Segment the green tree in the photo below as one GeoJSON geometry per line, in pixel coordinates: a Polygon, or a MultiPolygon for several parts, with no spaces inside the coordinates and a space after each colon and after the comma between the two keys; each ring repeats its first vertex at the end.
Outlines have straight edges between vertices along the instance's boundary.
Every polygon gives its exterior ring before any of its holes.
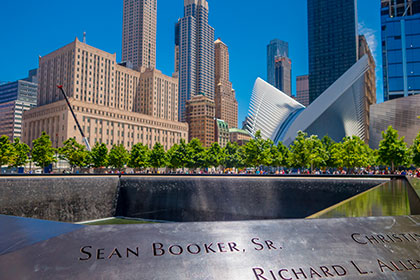
{"type": "Polygon", "coordinates": [[[128,152],[125,148],[123,144],[119,144],[121,145],[113,145],[109,153],[108,158],[108,164],[114,168],[120,170],[127,164],[130,158],[130,156],[128,152]]]}
{"type": "Polygon", "coordinates": [[[343,141],[335,145],[333,151],[333,157],[336,163],[340,167],[347,167],[351,173],[356,167],[366,167],[370,164],[372,151],[360,138],[356,136],[342,138],[343,141]]]}
{"type": "Polygon", "coordinates": [[[307,141],[307,145],[308,145],[307,149],[309,152],[309,163],[312,171],[315,167],[321,167],[326,166],[326,163],[328,159],[328,155],[323,144],[319,138],[315,135],[311,135],[308,139],[307,141]]]}
{"type": "Polygon", "coordinates": [[[271,147],[273,146],[273,142],[270,140],[266,140],[262,139],[261,132],[257,131],[254,138],[249,141],[244,147],[245,157],[245,164],[250,167],[254,167],[256,168],[262,165],[266,166],[270,166],[272,164],[272,160],[271,147]]]}
{"type": "Polygon", "coordinates": [[[4,165],[13,165],[16,152],[13,145],[11,143],[8,136],[5,135],[0,137],[0,167],[4,165]]]}
{"type": "Polygon", "coordinates": [[[56,150],[52,147],[52,143],[49,136],[44,132],[42,132],[42,135],[37,139],[33,140],[33,148],[31,152],[33,162],[35,162],[39,167],[44,168],[57,161],[56,157],[55,156],[55,152],[56,150]]]}
{"type": "Polygon", "coordinates": [[[61,159],[67,160],[70,165],[72,169],[72,172],[75,167],[86,167],[90,162],[90,157],[89,153],[86,149],[85,146],[79,143],[73,138],[70,138],[64,142],[62,147],[58,149],[59,154],[61,159]]]}
{"type": "Polygon", "coordinates": [[[412,147],[411,147],[413,158],[413,162],[415,166],[420,167],[420,132],[419,132],[413,143],[412,147]]]}
{"type": "Polygon", "coordinates": [[[289,151],[287,147],[281,142],[280,142],[276,145],[272,145],[271,149],[272,159],[272,166],[277,167],[288,167],[288,163],[289,151]]]}
{"type": "Polygon", "coordinates": [[[108,149],[105,143],[100,144],[98,141],[92,149],[91,154],[90,152],[91,157],[91,161],[93,165],[94,168],[108,167],[108,149]]]}
{"type": "Polygon", "coordinates": [[[313,169],[317,167],[325,166],[328,159],[328,155],[323,144],[319,138],[315,135],[308,137],[307,133],[300,131],[299,130],[298,135],[293,143],[290,148],[290,152],[289,161],[291,166],[296,167],[304,167],[313,169]]]}
{"type": "Polygon", "coordinates": [[[410,164],[410,152],[405,142],[404,141],[404,137],[399,138],[398,131],[389,126],[386,132],[382,132],[382,136],[383,140],[380,141],[378,154],[379,156],[379,161],[383,164],[388,165],[386,166],[391,166],[392,172],[394,172],[396,167],[403,165],[410,164]]]}
{"type": "Polygon", "coordinates": [[[134,145],[131,151],[130,155],[130,159],[129,166],[133,168],[137,168],[141,169],[146,168],[149,166],[150,154],[148,146],[141,143],[136,143],[138,144],[134,145]]]}
{"type": "Polygon", "coordinates": [[[156,143],[150,153],[150,160],[149,162],[151,167],[155,168],[156,169],[167,166],[166,165],[166,153],[164,148],[163,145],[158,142],[159,143],[156,143]]]}
{"type": "Polygon", "coordinates": [[[221,164],[222,165],[227,168],[240,168],[244,166],[244,161],[242,155],[241,147],[235,142],[235,143],[228,142],[226,146],[223,150],[223,154],[224,154],[221,164]]]}
{"type": "Polygon", "coordinates": [[[193,138],[188,144],[186,153],[188,161],[187,160],[186,167],[187,167],[191,169],[195,169],[204,167],[206,163],[205,161],[206,159],[206,152],[200,140],[196,138],[193,138]]]}
{"type": "Polygon", "coordinates": [[[28,160],[30,150],[29,146],[25,143],[21,142],[19,138],[15,138],[13,145],[15,153],[14,157],[13,164],[14,167],[18,167],[25,166],[25,165],[28,160]]]}
{"type": "Polygon", "coordinates": [[[184,169],[188,164],[192,156],[189,148],[184,139],[181,139],[180,143],[175,145],[169,150],[167,154],[168,160],[168,166],[173,169],[182,168],[184,169]]]}
{"type": "Polygon", "coordinates": [[[180,153],[179,152],[179,147],[181,147],[177,144],[174,144],[167,152],[167,161],[168,167],[174,170],[174,171],[179,168],[182,167],[182,158],[185,156],[180,153]]]}
{"type": "Polygon", "coordinates": [[[331,139],[328,135],[325,135],[321,140],[327,155],[327,159],[324,166],[322,167],[335,167],[337,166],[334,158],[333,152],[337,143],[331,139]]]}
{"type": "Polygon", "coordinates": [[[223,161],[224,155],[223,150],[220,146],[219,143],[216,142],[211,145],[211,146],[206,152],[206,165],[209,167],[214,167],[216,168],[220,166],[223,161]]]}
{"type": "Polygon", "coordinates": [[[308,146],[306,142],[307,135],[308,134],[301,131],[299,131],[297,136],[296,138],[290,147],[289,164],[293,167],[308,167],[309,163],[309,151],[307,150],[308,146]]]}

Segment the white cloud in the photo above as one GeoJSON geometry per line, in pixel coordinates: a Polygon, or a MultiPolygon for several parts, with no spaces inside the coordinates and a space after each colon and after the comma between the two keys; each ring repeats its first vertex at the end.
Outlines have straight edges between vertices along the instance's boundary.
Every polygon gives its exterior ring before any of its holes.
{"type": "Polygon", "coordinates": [[[377,60],[377,54],[378,56],[377,50],[379,43],[378,45],[378,41],[376,37],[376,31],[366,26],[364,22],[359,22],[358,26],[358,30],[360,35],[364,35],[366,39],[372,53],[375,58],[376,62],[377,60]]]}
{"type": "Polygon", "coordinates": [[[380,46],[380,35],[376,36],[377,31],[366,26],[366,25],[363,21],[358,23],[358,29],[359,35],[364,35],[375,60],[376,66],[376,77],[377,93],[381,93],[381,96],[378,96],[378,101],[382,100],[382,65],[377,62],[382,61],[378,59],[381,54],[381,49],[378,49],[378,46],[380,46]]]}

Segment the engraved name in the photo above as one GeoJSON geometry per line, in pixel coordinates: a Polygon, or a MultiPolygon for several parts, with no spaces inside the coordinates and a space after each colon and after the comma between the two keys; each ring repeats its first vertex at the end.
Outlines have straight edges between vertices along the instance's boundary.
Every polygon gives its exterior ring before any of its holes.
{"type": "Polygon", "coordinates": [[[396,233],[378,234],[374,234],[368,235],[357,233],[353,233],[351,236],[352,240],[358,244],[367,245],[371,244],[376,245],[380,244],[399,243],[416,242],[420,242],[420,234],[416,233],[396,233]]]}

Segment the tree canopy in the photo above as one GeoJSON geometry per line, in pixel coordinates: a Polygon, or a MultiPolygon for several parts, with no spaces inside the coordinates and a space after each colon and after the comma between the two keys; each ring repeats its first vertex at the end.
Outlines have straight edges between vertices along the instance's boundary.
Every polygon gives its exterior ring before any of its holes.
{"type": "Polygon", "coordinates": [[[419,132],[413,143],[412,147],[413,163],[418,167],[420,167],[420,132],[419,132]]]}
{"type": "Polygon", "coordinates": [[[206,153],[204,148],[200,140],[196,138],[194,138],[188,143],[187,148],[187,152],[186,150],[188,161],[186,167],[190,168],[191,169],[196,169],[201,167],[205,167],[206,163],[206,153]]]}
{"type": "Polygon", "coordinates": [[[29,146],[25,143],[21,142],[19,138],[15,138],[15,140],[13,144],[14,150],[13,163],[11,164],[15,167],[20,167],[25,166],[28,160],[30,152],[30,150],[29,146]]]}
{"type": "Polygon", "coordinates": [[[33,162],[34,162],[40,167],[44,168],[57,161],[56,157],[55,156],[55,152],[56,150],[52,147],[52,143],[50,139],[49,135],[46,134],[46,132],[42,132],[42,134],[39,138],[34,140],[33,143],[33,147],[31,153],[33,162]]]}
{"type": "Polygon", "coordinates": [[[409,164],[410,160],[410,152],[404,140],[404,136],[400,138],[397,131],[390,126],[389,126],[386,132],[382,132],[382,137],[384,139],[380,141],[378,153],[379,159],[381,163],[391,167],[394,173],[396,167],[409,164]]]}
{"type": "Polygon", "coordinates": [[[108,166],[108,149],[106,145],[106,144],[103,143],[101,144],[97,142],[93,148],[90,154],[91,156],[91,160],[93,167],[97,168],[106,167],[108,166]]]}
{"type": "Polygon", "coordinates": [[[109,153],[108,157],[108,161],[109,165],[116,169],[121,170],[128,162],[130,158],[130,156],[128,152],[125,148],[123,144],[119,144],[121,145],[113,145],[109,153]]]}
{"type": "Polygon", "coordinates": [[[149,166],[150,158],[150,152],[148,146],[141,143],[136,143],[138,144],[134,145],[131,151],[130,156],[130,161],[129,163],[130,167],[135,168],[143,169],[149,166]]]}
{"type": "Polygon", "coordinates": [[[296,167],[301,167],[312,168],[326,166],[328,158],[328,154],[321,140],[315,135],[308,137],[307,133],[299,131],[297,136],[295,140],[290,147],[290,154],[289,161],[291,166],[296,167]]]}
{"type": "Polygon", "coordinates": [[[335,144],[333,150],[333,157],[335,160],[337,166],[341,166],[346,167],[351,170],[357,167],[367,167],[370,163],[370,159],[372,151],[358,136],[354,136],[352,137],[345,137],[342,142],[335,144]]]}
{"type": "Polygon", "coordinates": [[[117,169],[121,169],[126,166],[138,169],[168,167],[175,170],[179,168],[200,169],[212,167],[225,169],[226,168],[263,167],[288,167],[305,168],[346,167],[350,172],[356,168],[383,165],[392,167],[393,172],[398,166],[407,166],[412,163],[420,167],[420,131],[410,148],[404,141],[404,137],[400,138],[397,131],[390,126],[387,130],[382,133],[383,138],[377,150],[373,150],[358,136],[344,137],[341,142],[335,143],[328,135],[320,139],[315,135],[308,136],[305,132],[299,131],[297,136],[289,148],[280,142],[276,144],[271,139],[263,139],[260,131],[256,132],[255,137],[244,146],[229,142],[224,148],[217,143],[213,143],[208,149],[204,147],[199,139],[192,139],[188,144],[183,139],[176,143],[166,152],[162,144],[156,143],[151,151],[147,145],[139,143],[133,146],[130,152],[125,149],[124,145],[113,145],[109,152],[106,144],[96,143],[91,152],[87,151],[84,145],[80,144],[73,138],[66,140],[60,149],[54,149],[49,136],[44,131],[39,138],[34,140],[32,150],[16,138],[12,144],[7,136],[0,137],[0,165],[17,167],[24,166],[28,159],[28,155],[32,154],[32,160],[39,166],[44,168],[57,161],[55,154],[58,150],[60,158],[65,159],[72,168],[92,166],[97,168],[110,166],[117,169]]]}
{"type": "Polygon", "coordinates": [[[217,143],[213,143],[210,148],[206,151],[206,166],[210,167],[214,167],[216,168],[220,166],[224,159],[224,156],[223,151],[219,144],[220,143],[215,142],[217,143]]]}
{"type": "Polygon", "coordinates": [[[258,167],[262,165],[270,166],[272,162],[272,157],[271,155],[273,143],[271,140],[264,140],[261,135],[261,131],[257,131],[254,138],[252,139],[245,145],[244,150],[245,155],[244,156],[245,161],[245,165],[252,167],[258,167]]]}
{"type": "Polygon", "coordinates": [[[62,147],[58,149],[61,158],[67,160],[67,162],[71,165],[72,169],[76,167],[85,167],[89,165],[91,160],[89,152],[86,149],[84,145],[80,144],[73,138],[70,138],[64,142],[62,147]]]}
{"type": "Polygon", "coordinates": [[[156,143],[150,153],[150,166],[154,168],[158,168],[165,167],[166,165],[166,153],[164,148],[161,143],[156,143]]]}
{"type": "Polygon", "coordinates": [[[13,162],[15,154],[14,146],[11,143],[8,136],[5,135],[0,137],[0,167],[4,165],[8,165],[13,164],[13,162]]]}
{"type": "Polygon", "coordinates": [[[234,143],[228,142],[226,146],[223,150],[223,152],[224,156],[222,161],[221,164],[222,165],[227,168],[239,168],[244,167],[243,152],[242,147],[239,146],[238,143],[234,143]]]}

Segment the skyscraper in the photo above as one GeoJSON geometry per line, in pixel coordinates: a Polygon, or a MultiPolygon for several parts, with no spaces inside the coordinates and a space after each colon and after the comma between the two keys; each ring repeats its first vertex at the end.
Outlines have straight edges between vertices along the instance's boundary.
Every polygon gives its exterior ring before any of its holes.
{"type": "Polygon", "coordinates": [[[281,56],[279,56],[275,58],[275,82],[274,86],[278,89],[290,96],[291,96],[292,87],[291,80],[291,60],[287,57],[281,56]]]}
{"type": "Polygon", "coordinates": [[[276,73],[275,66],[275,61],[276,57],[289,57],[289,52],[288,43],[284,41],[282,41],[278,39],[273,39],[275,40],[270,41],[270,43],[267,47],[267,82],[274,86],[275,86],[276,82],[275,73],[276,73]]]}
{"type": "Polygon", "coordinates": [[[123,17],[122,55],[122,60],[132,62],[135,69],[139,69],[140,67],[151,68],[155,68],[156,64],[156,41],[157,19],[157,0],[124,0],[123,17]]]}
{"type": "Polygon", "coordinates": [[[236,128],[238,125],[238,103],[235,96],[235,92],[232,88],[232,84],[229,80],[229,51],[227,45],[223,43],[219,38],[215,42],[215,94],[216,118],[223,120],[232,128],[236,128]]]}
{"type": "Polygon", "coordinates": [[[175,28],[176,33],[175,40],[176,57],[178,60],[175,64],[179,79],[179,121],[185,121],[185,110],[186,102],[192,98],[195,94],[203,94],[213,100],[214,98],[214,81],[215,77],[214,72],[214,30],[208,23],[209,6],[207,0],[184,0],[184,17],[179,20],[175,28]]]}
{"type": "Polygon", "coordinates": [[[311,103],[319,96],[330,86],[354,64],[358,61],[357,17],[357,0],[308,0],[308,33],[309,55],[309,79],[310,101],[311,103]]]}
{"type": "Polygon", "coordinates": [[[377,99],[376,96],[376,64],[366,39],[364,35],[359,35],[359,59],[361,59],[364,55],[368,55],[368,60],[369,68],[364,75],[365,76],[364,97],[364,110],[365,112],[364,117],[365,127],[364,131],[365,133],[364,138],[367,144],[369,143],[370,137],[370,111],[371,105],[376,104],[377,99]]]}
{"type": "Polygon", "coordinates": [[[37,83],[33,82],[33,78],[30,71],[30,76],[26,79],[0,85],[0,136],[6,135],[11,139],[16,138],[20,138],[22,134],[22,116],[24,112],[36,107],[37,103],[37,90],[38,86],[37,83]]]}
{"type": "Polygon", "coordinates": [[[308,75],[305,75],[301,76],[297,76],[296,79],[296,96],[294,99],[303,105],[307,107],[309,104],[309,79],[308,75]]]}
{"type": "Polygon", "coordinates": [[[400,0],[396,1],[392,0],[381,0],[382,45],[383,69],[384,97],[385,101],[401,97],[420,93],[420,0],[400,0]]]}

